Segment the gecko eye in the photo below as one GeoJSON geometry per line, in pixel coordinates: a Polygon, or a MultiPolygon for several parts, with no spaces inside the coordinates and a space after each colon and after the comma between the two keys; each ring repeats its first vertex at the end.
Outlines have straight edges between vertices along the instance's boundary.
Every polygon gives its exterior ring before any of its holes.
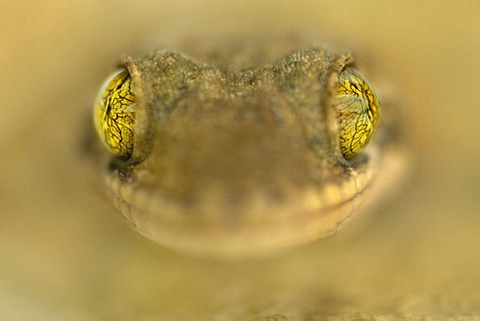
{"type": "Polygon", "coordinates": [[[109,147],[113,154],[123,158],[127,158],[132,154],[134,141],[135,100],[135,96],[132,89],[131,78],[129,73],[126,69],[121,69],[112,74],[104,83],[99,92],[95,103],[94,118],[96,129],[103,143],[109,147]]]}
{"type": "Polygon", "coordinates": [[[340,146],[342,154],[346,159],[350,159],[359,154],[368,142],[375,131],[379,115],[379,103],[375,93],[364,77],[353,68],[347,67],[339,74],[334,102],[335,109],[340,131],[340,146]]]}

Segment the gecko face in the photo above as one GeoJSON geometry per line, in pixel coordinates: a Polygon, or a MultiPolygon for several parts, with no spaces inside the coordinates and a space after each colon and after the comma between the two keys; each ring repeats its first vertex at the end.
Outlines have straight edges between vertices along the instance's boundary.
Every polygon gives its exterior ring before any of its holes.
{"type": "Polygon", "coordinates": [[[200,63],[180,53],[159,51],[138,59],[128,58],[122,68],[108,79],[99,94],[95,107],[94,117],[99,138],[107,148],[100,151],[105,185],[117,207],[140,233],[164,245],[197,252],[218,253],[237,256],[280,249],[324,237],[336,231],[360,208],[363,192],[372,181],[375,158],[362,152],[373,133],[377,124],[379,105],[372,88],[360,74],[348,65],[348,58],[315,48],[298,50],[271,64],[263,64],[244,69],[226,68],[200,63]]]}

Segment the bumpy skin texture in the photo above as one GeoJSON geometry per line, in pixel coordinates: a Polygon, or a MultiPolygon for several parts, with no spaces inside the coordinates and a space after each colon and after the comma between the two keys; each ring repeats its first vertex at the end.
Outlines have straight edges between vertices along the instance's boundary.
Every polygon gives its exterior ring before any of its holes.
{"type": "Polygon", "coordinates": [[[272,55],[266,50],[247,54],[248,59],[240,59],[239,53],[206,51],[194,59],[176,51],[157,51],[140,58],[126,58],[122,65],[130,72],[136,99],[136,117],[133,155],[129,160],[112,159],[106,151],[100,151],[106,184],[116,205],[140,233],[164,245],[195,252],[239,256],[269,252],[324,237],[338,230],[360,207],[365,191],[372,181],[373,168],[378,167],[378,146],[374,145],[364,155],[347,161],[340,152],[338,131],[333,102],[338,75],[350,61],[349,56],[338,55],[316,47],[306,48],[282,52],[283,58],[272,55]]]}

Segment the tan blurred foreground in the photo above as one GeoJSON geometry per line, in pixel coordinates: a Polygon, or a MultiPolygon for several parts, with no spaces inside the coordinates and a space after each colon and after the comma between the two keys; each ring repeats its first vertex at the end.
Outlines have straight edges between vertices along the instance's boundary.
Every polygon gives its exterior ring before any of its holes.
{"type": "Polygon", "coordinates": [[[0,4],[2,39],[0,58],[3,111],[0,120],[0,216],[0,320],[277,320],[369,319],[478,319],[480,315],[480,160],[480,111],[477,100],[480,50],[480,3],[473,1],[454,2],[408,1],[387,4],[383,1],[265,1],[261,2],[193,1],[79,2],[47,1],[36,3],[3,0],[0,4]],[[122,55],[189,37],[260,34],[273,36],[294,31],[313,33],[337,50],[352,50],[385,101],[400,104],[404,110],[407,147],[411,160],[406,188],[366,218],[359,218],[342,232],[332,237],[275,257],[243,261],[226,261],[187,257],[162,248],[134,233],[86,175],[80,145],[85,121],[98,87],[122,55]]]}

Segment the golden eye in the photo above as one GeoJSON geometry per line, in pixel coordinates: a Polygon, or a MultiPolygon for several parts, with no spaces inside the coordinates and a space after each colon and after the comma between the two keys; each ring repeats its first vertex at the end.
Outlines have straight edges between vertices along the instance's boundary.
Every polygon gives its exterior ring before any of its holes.
{"type": "Polygon", "coordinates": [[[350,159],[358,155],[374,133],[377,123],[379,115],[379,102],[371,86],[367,83],[366,79],[353,68],[347,67],[339,75],[334,103],[340,131],[340,146],[342,154],[345,158],[350,159]]]}
{"type": "Polygon", "coordinates": [[[126,69],[121,69],[110,76],[105,82],[100,90],[95,104],[94,119],[97,131],[101,139],[110,149],[115,155],[123,158],[127,158],[133,153],[134,137],[135,105],[135,96],[132,89],[131,78],[129,73],[126,69]]]}

